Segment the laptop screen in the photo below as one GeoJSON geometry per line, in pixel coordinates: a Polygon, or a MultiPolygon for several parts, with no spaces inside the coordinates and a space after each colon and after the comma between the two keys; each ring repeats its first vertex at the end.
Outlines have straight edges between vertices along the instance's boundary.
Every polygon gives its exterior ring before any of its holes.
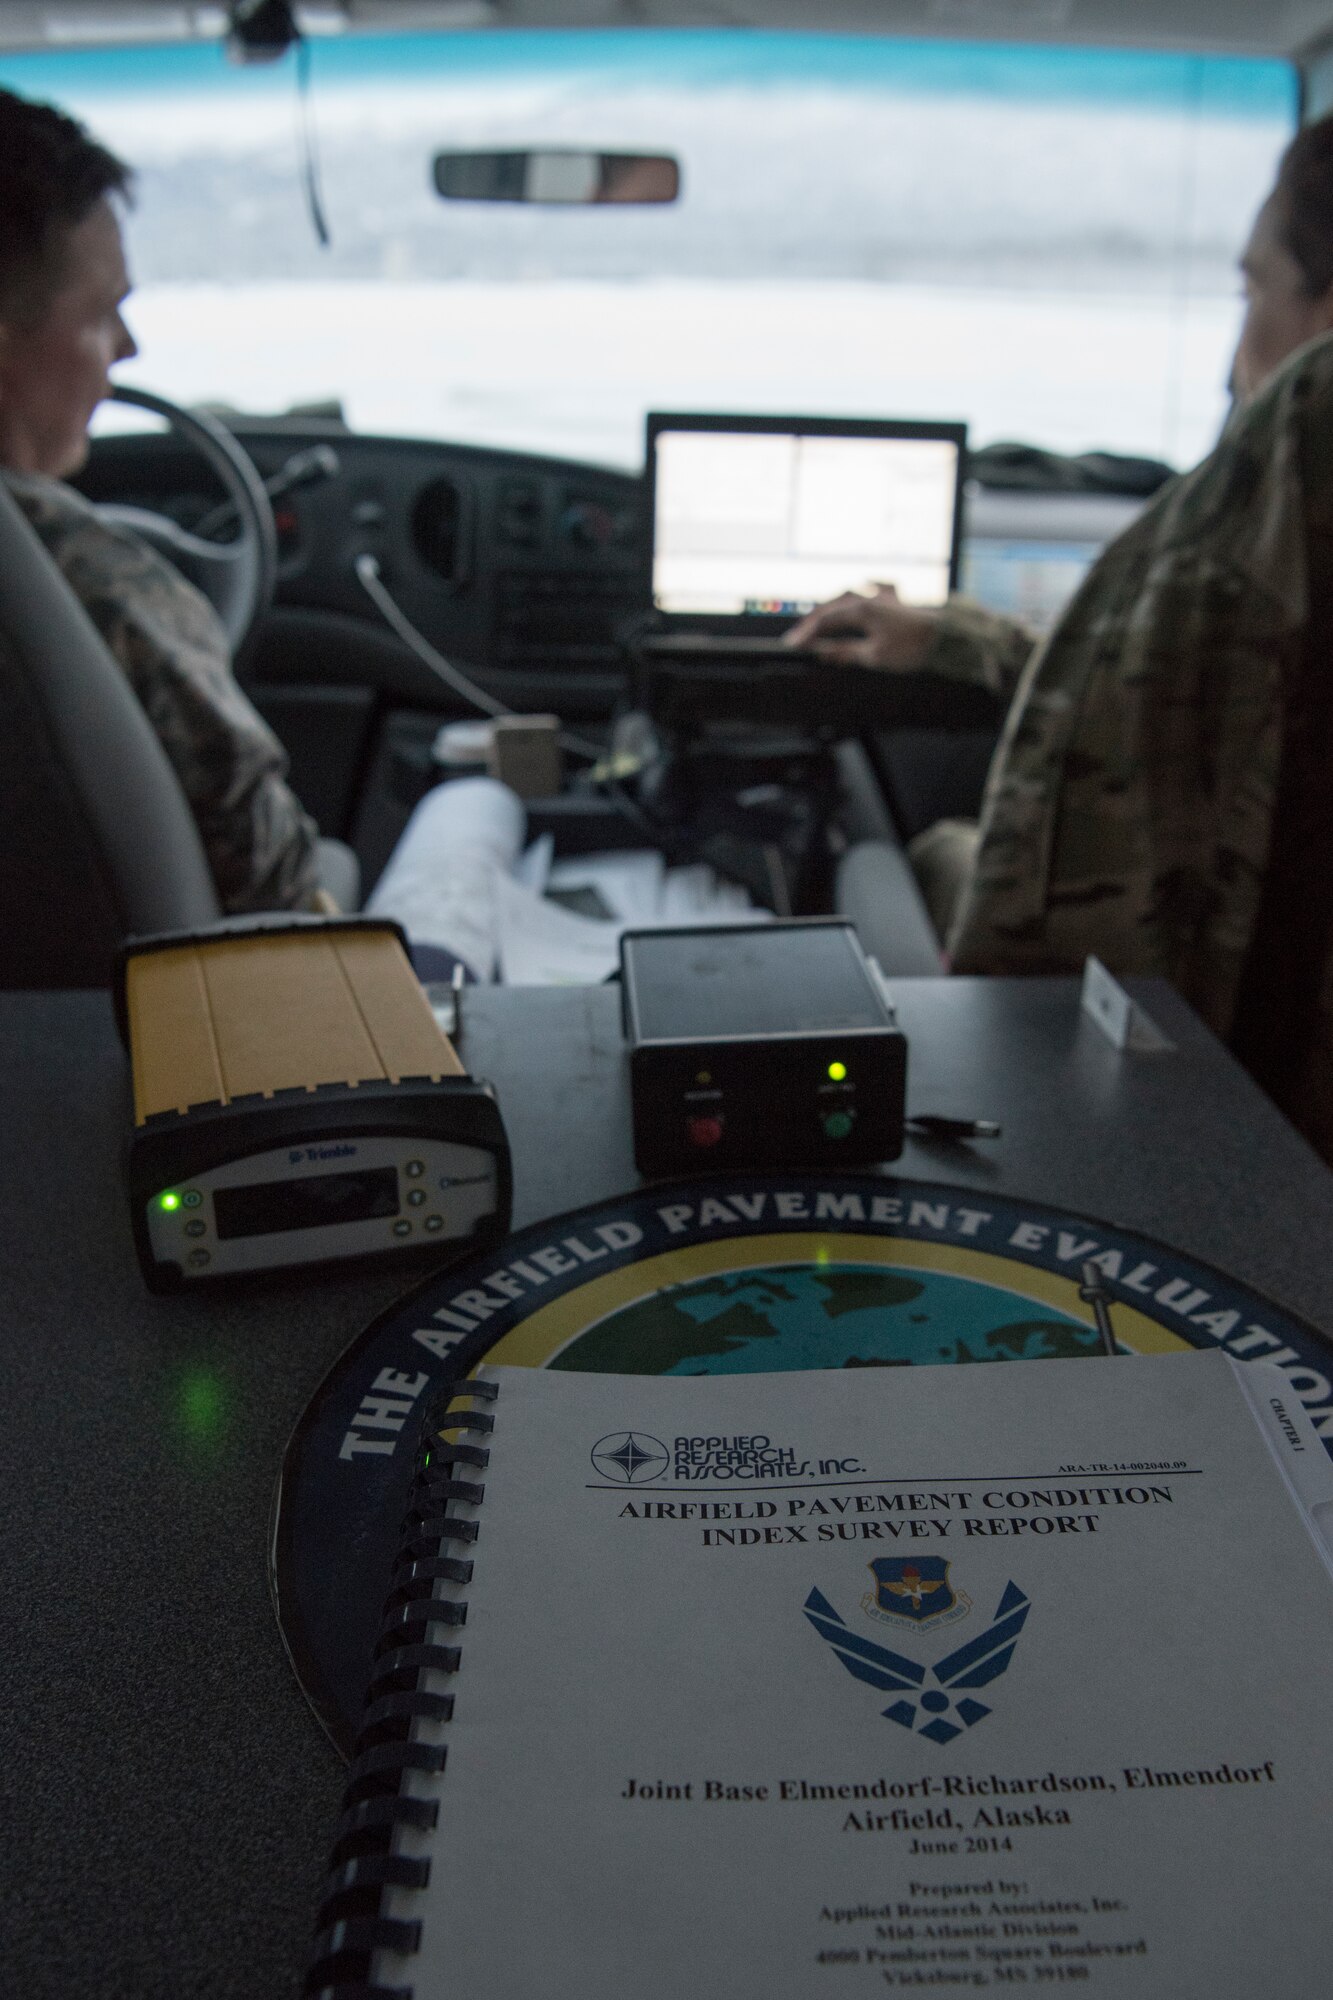
{"type": "Polygon", "coordinates": [[[748,623],[788,622],[845,591],[891,582],[907,603],[941,604],[956,580],[959,506],[966,426],[865,420],[682,416],[654,413],[648,419],[648,465],[652,505],[652,604],[665,618],[703,621],[715,629],[736,619],[748,623]]]}

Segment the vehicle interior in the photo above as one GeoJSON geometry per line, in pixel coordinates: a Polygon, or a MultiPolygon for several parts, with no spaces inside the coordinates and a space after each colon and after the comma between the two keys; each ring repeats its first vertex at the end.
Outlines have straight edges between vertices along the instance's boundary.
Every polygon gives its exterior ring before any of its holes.
{"type": "MultiPolygon", "coordinates": [[[[1272,1360],[1277,1424],[1333,1447],[1333,1182],[1300,1131],[1163,978],[953,976],[905,850],[940,820],[975,819],[1005,713],[990,692],[923,672],[879,674],[782,651],[781,630],[828,591],[895,580],[863,549],[839,582],[816,522],[793,588],[749,581],[755,479],[728,515],[736,575],[686,648],[651,563],[668,437],[825,444],[827,518],[842,520],[845,447],[931,451],[930,603],[953,591],[1047,632],[1102,550],[1227,423],[1246,231],[1300,122],[1333,111],[1333,0],[358,0],[0,0],[0,88],[66,109],[135,170],[124,222],[136,356],[118,365],[76,485],[205,591],[227,631],[238,681],[286,748],[292,787],[343,865],[338,907],[367,907],[415,809],[481,767],[513,778],[526,818],[514,882],[551,920],[619,934],[617,911],[554,861],[651,855],[772,917],[843,915],[886,976],[856,961],[898,1130],[884,1152],[857,1151],[841,986],[834,1040],[783,1019],[724,1051],[763,1117],[739,1172],[721,1155],[721,1067],[696,1028],[639,1041],[687,1060],[672,1117],[688,1166],[636,1153],[636,1096],[631,976],[498,970],[466,986],[355,922],[219,937],[220,898],[183,791],[145,712],[0,477],[0,1195],[6,1208],[6,1856],[0,1994],[218,2000],[426,1993],[381,1947],[380,1911],[425,1883],[423,1847],[391,1851],[415,1774],[437,1783],[459,1637],[429,1611],[471,1560],[434,1501],[479,1496],[488,1438],[439,1451],[440,1397],[497,1333],[571,1398],[625,1378],[612,1416],[553,1424],[580,1498],[600,1455],[635,1481],[642,1377],[717,1373],[740,1445],[768,1421],[739,1378],[821,1369],[776,1447],[833,1482],[850,1608],[866,1593],[858,1432],[822,1426],[819,1389],[915,1413],[918,1360],[985,1382],[1038,1361],[1170,1368],[1272,1360]],[[167,978],[212,946],[238,958],[383,946],[429,1057],[343,1067],[323,996],[368,1031],[352,979],[330,976],[315,1008],[277,979],[264,997],[302,1062],[139,1098],[123,935],[167,978]],[[813,1050],[798,1165],[770,1142],[787,1105],[758,1040],[813,1050]],[[148,1254],[170,1229],[182,1254],[159,1292],[148,1254]],[[375,1767],[344,1814],[353,1743],[375,1767]],[[400,1539],[415,1468],[435,1483],[400,1539]]],[[[562,1515],[541,1454],[511,1456],[547,1516],[504,1586],[524,1630],[532,1731],[590,1768],[563,1694],[571,1676],[681,1715],[692,1763],[616,1731],[617,1780],[748,1775],[725,1731],[770,1683],[813,1720],[754,1773],[923,1802],[935,1768],[1017,1829],[961,1850],[901,1832],[847,1841],[842,1803],[787,1815],[801,1874],[764,1876],[841,1967],[845,1912],[967,1912],[974,1868],[1017,1898],[1016,1943],[1044,1977],[1169,2000],[1259,1993],[1319,1995],[1285,1968],[1330,1941],[1319,1678],[1266,1671],[1314,1650],[1313,1568],[1267,1568],[1249,1458],[1289,1498],[1239,1402],[1214,1442],[1203,1396],[1180,1445],[1157,1409],[1120,1431],[1058,1427],[1039,1384],[1019,1430],[934,1415],[874,1489],[1031,1487],[1054,1531],[1064,1479],[1188,1477],[1218,1501],[1109,1511],[1101,1542],[955,1538],[978,1613],[933,1659],[995,1622],[967,1686],[1010,1708],[936,1757],[894,1716],[926,1683],[846,1673],[809,1613],[816,1571],[796,1547],[781,1626],[750,1622],[755,1671],[723,1699],[670,1674],[696,1636],[652,1534],[628,1528],[654,1607],[548,1560],[562,1515]],[[540,1609],[568,1573],[569,1599],[652,1639],[652,1676],[550,1639],[540,1609]],[[991,1687],[992,1649],[1032,1575],[1034,1675],[991,1687]],[[1085,1899],[1121,1958],[1054,1957],[1085,1899]],[[1082,1820],[1069,1861],[1047,1789],[1073,1783],[1082,1820]],[[865,1703],[854,1755],[830,1719],[837,1696],[865,1703]],[[1171,1766],[1131,1801],[1127,1758],[1171,1766]],[[785,1691],[801,1644],[825,1678],[785,1691]],[[1103,1546],[1125,1594],[1095,1596],[1103,1546]]],[[[705,1822],[738,1871],[678,1910],[715,1954],[700,1978],[652,1941],[618,1884],[671,1875],[634,1844],[604,1873],[628,1811],[598,1798],[599,1847],[570,1834],[477,1706],[558,1864],[531,1900],[513,1822],[467,1830],[519,1928],[550,1910],[530,1978],[471,1982],[484,1993],[827,1993],[797,1956],[770,1982],[755,1802],[705,1822]],[[562,1884],[579,1881],[615,1950],[593,1977],[559,1956],[562,1884]],[[725,1904],[756,1956],[729,1964],[708,1915],[725,1904]]],[[[947,1963],[861,1970],[876,1985],[1025,1984],[1027,1970],[964,1959],[946,1920],[947,1963]]],[[[202,975],[154,1040],[173,1083],[211,1001],[202,975]]],[[[716,1569],[747,1619],[767,1545],[716,1569]]],[[[845,926],[765,932],[764,943],[847,947],[845,926]]],[[[696,1657],[711,1673],[734,1627],[710,1614],[696,1657]]],[[[722,985],[691,967],[669,988],[709,1007],[722,985]]],[[[806,1003],[800,972],[770,976],[761,998],[806,1003]]],[[[268,1055],[242,982],[237,1039],[268,1055]]],[[[698,1838],[664,1802],[660,1851],[698,1838]]]]}
{"type": "MultiPolygon", "coordinates": [[[[644,663],[654,619],[642,437],[651,409],[935,421],[968,426],[955,580],[973,598],[1046,630],[1096,555],[1172,472],[1206,451],[1224,417],[1239,241],[1289,132],[1333,93],[1324,0],[1292,0],[1262,13],[1228,0],[1174,0],[1150,9],[1100,0],[913,0],[913,4],[731,0],[725,8],[623,0],[339,0],[312,6],[63,3],[0,10],[0,83],[69,107],[134,160],[139,187],[128,225],[140,357],[120,370],[126,400],[104,407],[80,487],[157,542],[219,605],[243,686],[286,746],[294,789],[325,835],[350,845],[370,894],[414,805],[444,773],[434,747],[442,725],[487,711],[558,716],[565,748],[560,783],[529,799],[529,834],[552,832],[557,855],[650,846],[681,862],[705,861],[778,916],[848,908],[889,959],[893,918],[846,863],[869,842],[889,853],[940,818],[975,817],[1002,710],[988,695],[940,681],[764,663],[680,679],[644,663]],[[669,180],[601,192],[579,167],[631,148],[669,180]],[[830,120],[849,112],[881,147],[868,163],[830,141],[830,120]],[[1053,193],[1049,159],[1062,147],[1069,171],[1053,193]]],[[[924,926],[897,970],[931,970],[936,940],[924,926]]]]}

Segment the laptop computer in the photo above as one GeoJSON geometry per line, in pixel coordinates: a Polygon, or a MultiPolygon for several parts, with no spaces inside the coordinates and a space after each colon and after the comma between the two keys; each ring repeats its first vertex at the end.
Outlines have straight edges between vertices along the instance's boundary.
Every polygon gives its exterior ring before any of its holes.
{"type": "Polygon", "coordinates": [[[900,420],[653,413],[647,419],[647,483],[651,530],[645,595],[653,610],[652,631],[639,644],[652,658],[784,659],[776,644],[780,634],[818,604],[845,592],[892,582],[906,603],[941,604],[957,583],[965,424],[900,420]]]}

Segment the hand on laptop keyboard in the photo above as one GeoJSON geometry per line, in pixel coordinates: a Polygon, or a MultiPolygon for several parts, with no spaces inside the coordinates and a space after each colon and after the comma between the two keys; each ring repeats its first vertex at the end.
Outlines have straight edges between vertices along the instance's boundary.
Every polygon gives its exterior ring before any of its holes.
{"type": "Polygon", "coordinates": [[[782,635],[780,645],[833,664],[911,672],[919,670],[926,659],[934,632],[936,615],[932,610],[904,604],[892,585],[879,585],[872,596],[849,592],[817,608],[782,635]]]}

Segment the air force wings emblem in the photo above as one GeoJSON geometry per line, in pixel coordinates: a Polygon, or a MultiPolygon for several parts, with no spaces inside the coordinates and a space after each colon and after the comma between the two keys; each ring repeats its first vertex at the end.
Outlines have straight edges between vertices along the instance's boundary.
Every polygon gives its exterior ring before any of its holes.
{"type": "MultiPolygon", "coordinates": [[[[899,1696],[881,1714],[943,1746],[988,1715],[992,1710],[963,1691],[988,1686],[1007,1670],[1030,1607],[1030,1599],[1011,1581],[1007,1584],[990,1626],[929,1668],[851,1630],[818,1589],[811,1589],[803,1611],[813,1628],[833,1649],[849,1673],[873,1687],[899,1696]]],[[[926,1558],[915,1565],[920,1581],[926,1581],[926,1558]]]]}

